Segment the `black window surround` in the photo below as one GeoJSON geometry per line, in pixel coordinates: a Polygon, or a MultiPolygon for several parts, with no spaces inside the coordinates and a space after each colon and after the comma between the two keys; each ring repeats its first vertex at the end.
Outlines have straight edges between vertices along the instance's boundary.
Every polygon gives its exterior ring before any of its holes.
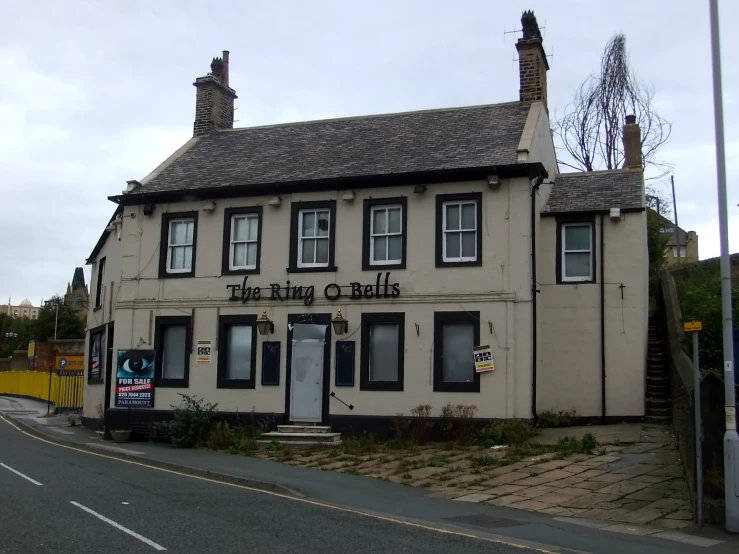
{"type": "Polygon", "coordinates": [[[407,243],[407,222],[408,220],[407,197],[396,197],[392,198],[387,198],[365,199],[363,207],[363,225],[362,270],[402,269],[406,269],[407,243]],[[401,259],[400,263],[372,263],[371,256],[371,244],[372,214],[373,208],[386,206],[401,206],[401,231],[402,235],[401,240],[401,259]]]}
{"type": "Polygon", "coordinates": [[[442,195],[436,195],[436,234],[435,249],[436,267],[457,267],[482,266],[482,193],[480,192],[442,195]],[[476,204],[476,259],[464,261],[444,261],[444,204],[448,202],[467,202],[474,201],[476,204]]]}
{"type": "Polygon", "coordinates": [[[433,392],[480,392],[480,374],[475,371],[473,352],[470,350],[470,371],[473,376],[473,380],[467,383],[463,382],[444,382],[443,377],[443,339],[442,328],[444,323],[473,323],[473,345],[480,345],[480,325],[479,312],[453,311],[448,312],[434,312],[434,377],[433,392]]]}
{"type": "Polygon", "coordinates": [[[229,208],[224,211],[224,224],[223,241],[222,264],[222,275],[240,275],[259,274],[260,268],[262,233],[263,210],[262,206],[255,206],[253,207],[229,208]],[[231,269],[231,244],[232,222],[233,217],[240,215],[256,215],[258,223],[256,245],[256,266],[253,268],[231,269]]]}
{"type": "Polygon", "coordinates": [[[556,218],[556,284],[571,285],[592,284],[597,282],[596,263],[597,254],[596,247],[596,234],[595,215],[589,216],[561,216],[556,218]],[[586,224],[590,226],[591,230],[591,278],[580,280],[564,280],[563,252],[563,235],[565,226],[570,224],[586,224]]]}
{"type": "Polygon", "coordinates": [[[105,324],[89,330],[89,336],[88,352],[87,367],[87,380],[88,384],[98,384],[103,383],[103,372],[105,356],[104,348],[106,349],[105,341],[106,333],[106,326],[105,324]],[[93,346],[96,336],[98,336],[98,365],[97,376],[93,378],[92,369],[92,360],[93,346]]]}
{"type": "Polygon", "coordinates": [[[392,312],[390,313],[362,313],[361,322],[361,354],[360,377],[360,390],[367,391],[404,391],[404,348],[405,312],[392,312]],[[370,326],[375,323],[389,323],[398,325],[398,381],[371,381],[369,377],[370,363],[369,357],[370,351],[370,326]]]}
{"type": "Polygon", "coordinates": [[[289,273],[304,273],[333,272],[337,271],[334,255],[335,254],[336,204],[336,200],[329,200],[325,201],[293,202],[291,206],[290,241],[289,267],[285,269],[289,273]],[[321,210],[319,209],[328,210],[330,214],[329,219],[329,239],[328,262],[328,266],[310,267],[298,267],[299,231],[300,212],[303,210],[321,210]]]}
{"type": "Polygon", "coordinates": [[[191,211],[189,212],[180,212],[166,213],[162,214],[160,246],[160,255],[159,278],[181,278],[194,277],[195,274],[196,260],[198,222],[198,211],[191,211]],[[177,219],[193,219],[194,224],[193,230],[192,258],[190,271],[184,272],[168,272],[167,259],[169,248],[169,242],[170,222],[177,219]]]}
{"type": "Polygon", "coordinates": [[[104,280],[106,261],[106,257],[102,257],[98,262],[97,272],[97,276],[94,311],[99,309],[102,307],[104,299],[103,297],[104,285],[104,280]]]}
{"type": "Polygon", "coordinates": [[[189,387],[190,357],[192,349],[192,325],[190,316],[157,316],[155,322],[155,351],[156,355],[155,370],[155,386],[164,388],[175,387],[185,388],[189,387]],[[184,377],[176,379],[170,378],[166,379],[162,377],[162,372],[163,368],[162,363],[164,328],[168,326],[174,326],[177,325],[184,325],[186,330],[185,349],[185,358],[184,377]]]}
{"type": "Polygon", "coordinates": [[[252,314],[244,314],[242,315],[232,315],[220,316],[219,321],[219,334],[218,355],[217,378],[217,388],[238,389],[255,389],[256,359],[257,337],[257,325],[256,327],[257,316],[252,314]],[[227,377],[228,327],[237,325],[247,325],[251,326],[251,346],[250,363],[251,370],[249,379],[228,379],[227,377]]]}

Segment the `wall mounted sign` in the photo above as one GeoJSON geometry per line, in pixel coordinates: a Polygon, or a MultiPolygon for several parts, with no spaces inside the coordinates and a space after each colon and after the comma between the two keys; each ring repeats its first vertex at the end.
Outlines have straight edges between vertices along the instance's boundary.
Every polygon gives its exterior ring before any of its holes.
{"type": "MultiPolygon", "coordinates": [[[[246,302],[252,300],[268,299],[273,300],[301,300],[307,306],[313,303],[315,296],[315,290],[314,285],[304,286],[295,286],[288,280],[284,286],[277,283],[269,284],[269,288],[248,285],[248,276],[244,276],[242,284],[231,284],[225,286],[232,292],[228,300],[246,302]]],[[[386,272],[383,280],[383,274],[379,271],[374,284],[363,284],[359,282],[352,282],[348,285],[339,285],[335,283],[329,283],[323,290],[324,297],[328,300],[333,301],[338,300],[341,296],[354,300],[365,298],[395,298],[401,295],[399,283],[390,283],[390,272],[386,272]]]]}
{"type": "Polygon", "coordinates": [[[70,356],[56,356],[56,360],[55,369],[60,370],[84,370],[84,356],[76,355],[72,355],[70,356]]]}
{"type": "Polygon", "coordinates": [[[154,384],[155,350],[119,350],[117,360],[115,407],[154,407],[154,384]]]}
{"type": "Polygon", "coordinates": [[[494,371],[494,364],[490,345],[474,346],[473,349],[476,373],[490,371],[494,371]]]}
{"type": "Polygon", "coordinates": [[[32,360],[35,356],[35,350],[36,342],[35,340],[31,340],[28,343],[27,359],[32,360]]]}
{"type": "Polygon", "coordinates": [[[197,340],[197,354],[196,363],[211,363],[212,340],[197,340]]]}

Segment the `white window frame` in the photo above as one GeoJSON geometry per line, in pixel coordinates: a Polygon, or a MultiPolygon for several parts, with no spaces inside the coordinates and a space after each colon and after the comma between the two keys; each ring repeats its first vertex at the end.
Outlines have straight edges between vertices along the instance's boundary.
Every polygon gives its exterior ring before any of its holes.
{"type": "MultiPolygon", "coordinates": [[[[331,260],[331,209],[327,207],[325,208],[309,208],[299,210],[298,217],[297,265],[299,268],[320,267],[328,267],[331,260]],[[314,240],[317,247],[317,240],[326,240],[328,245],[328,258],[326,262],[304,262],[302,259],[303,250],[302,245],[304,240],[314,240]],[[302,233],[303,227],[303,218],[305,214],[315,213],[314,231],[317,233],[318,227],[318,214],[324,212],[328,214],[328,233],[325,237],[316,235],[308,237],[303,237],[302,233]]],[[[314,248],[314,261],[316,256],[317,248],[314,248]]]]}
{"type": "Polygon", "coordinates": [[[402,263],[403,257],[403,206],[400,204],[384,204],[382,205],[372,206],[370,212],[370,250],[369,263],[374,266],[397,265],[402,263]],[[389,210],[397,209],[400,213],[399,228],[399,232],[394,232],[376,233],[374,229],[375,212],[385,211],[385,219],[386,229],[389,229],[389,210]],[[389,237],[398,236],[401,238],[401,246],[400,257],[397,259],[389,259],[389,237]],[[375,239],[381,239],[385,241],[386,245],[386,260],[374,260],[375,239]]]}
{"type": "Polygon", "coordinates": [[[674,257],[680,259],[687,258],[687,247],[685,246],[676,246],[678,247],[673,247],[673,253],[674,257]]]}
{"type": "Polygon", "coordinates": [[[243,213],[231,215],[231,225],[229,241],[229,270],[252,270],[256,269],[259,255],[259,227],[261,223],[258,213],[243,213]],[[255,219],[257,222],[257,236],[254,240],[234,241],[234,229],[236,219],[246,219],[244,220],[255,219]],[[234,264],[234,252],[236,244],[247,244],[247,261],[246,265],[238,266],[234,264]],[[248,244],[255,244],[257,249],[257,254],[254,264],[248,264],[248,244]]]}
{"type": "Polygon", "coordinates": [[[166,262],[166,271],[168,274],[189,273],[193,272],[192,264],[195,258],[191,255],[191,268],[174,269],[171,267],[172,257],[172,248],[189,247],[194,254],[194,242],[196,230],[195,227],[196,225],[194,217],[183,217],[181,218],[173,218],[168,221],[167,255],[166,262]],[[190,244],[187,243],[172,245],[172,231],[174,223],[188,223],[189,221],[193,226],[193,240],[190,244]]]}
{"type": "Polygon", "coordinates": [[[442,202],[442,258],[443,262],[476,262],[479,256],[478,247],[478,237],[479,229],[477,200],[451,200],[442,202]],[[475,247],[475,256],[448,257],[446,250],[447,242],[446,238],[448,234],[454,233],[459,234],[460,248],[460,254],[463,254],[462,243],[462,232],[475,231],[475,237],[474,243],[475,247]],[[447,230],[447,223],[446,218],[448,206],[460,206],[460,228],[453,230],[447,230]],[[462,228],[461,205],[472,205],[474,208],[475,228],[473,229],[462,228]]]}
{"type": "Polygon", "coordinates": [[[593,271],[593,224],[586,222],[580,222],[576,223],[563,223],[561,227],[561,276],[562,282],[589,282],[594,280],[593,271]],[[588,266],[589,272],[587,276],[567,276],[566,265],[566,253],[589,253],[589,261],[588,266]],[[590,248],[586,250],[566,250],[566,229],[571,227],[587,227],[590,248]]]}

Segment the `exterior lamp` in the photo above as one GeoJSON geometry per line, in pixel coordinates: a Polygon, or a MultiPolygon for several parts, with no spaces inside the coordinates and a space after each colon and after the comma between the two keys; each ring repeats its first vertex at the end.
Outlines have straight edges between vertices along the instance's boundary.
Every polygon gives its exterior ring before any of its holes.
{"type": "Polygon", "coordinates": [[[260,318],[256,320],[257,327],[260,335],[264,335],[268,333],[274,333],[274,325],[273,321],[268,318],[267,314],[265,309],[260,318]]]}
{"type": "Polygon", "coordinates": [[[339,309],[335,318],[334,317],[331,321],[334,331],[336,335],[342,335],[348,331],[348,320],[343,317],[341,309],[339,309]]]}

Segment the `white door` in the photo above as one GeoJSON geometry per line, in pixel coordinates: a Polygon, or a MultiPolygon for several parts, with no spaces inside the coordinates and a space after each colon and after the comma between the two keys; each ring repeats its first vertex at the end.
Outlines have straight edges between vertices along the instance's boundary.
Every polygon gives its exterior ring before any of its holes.
{"type": "Polygon", "coordinates": [[[293,331],[291,369],[291,393],[290,420],[294,422],[311,422],[320,423],[322,418],[324,349],[326,325],[302,324],[295,324],[293,331]]]}

